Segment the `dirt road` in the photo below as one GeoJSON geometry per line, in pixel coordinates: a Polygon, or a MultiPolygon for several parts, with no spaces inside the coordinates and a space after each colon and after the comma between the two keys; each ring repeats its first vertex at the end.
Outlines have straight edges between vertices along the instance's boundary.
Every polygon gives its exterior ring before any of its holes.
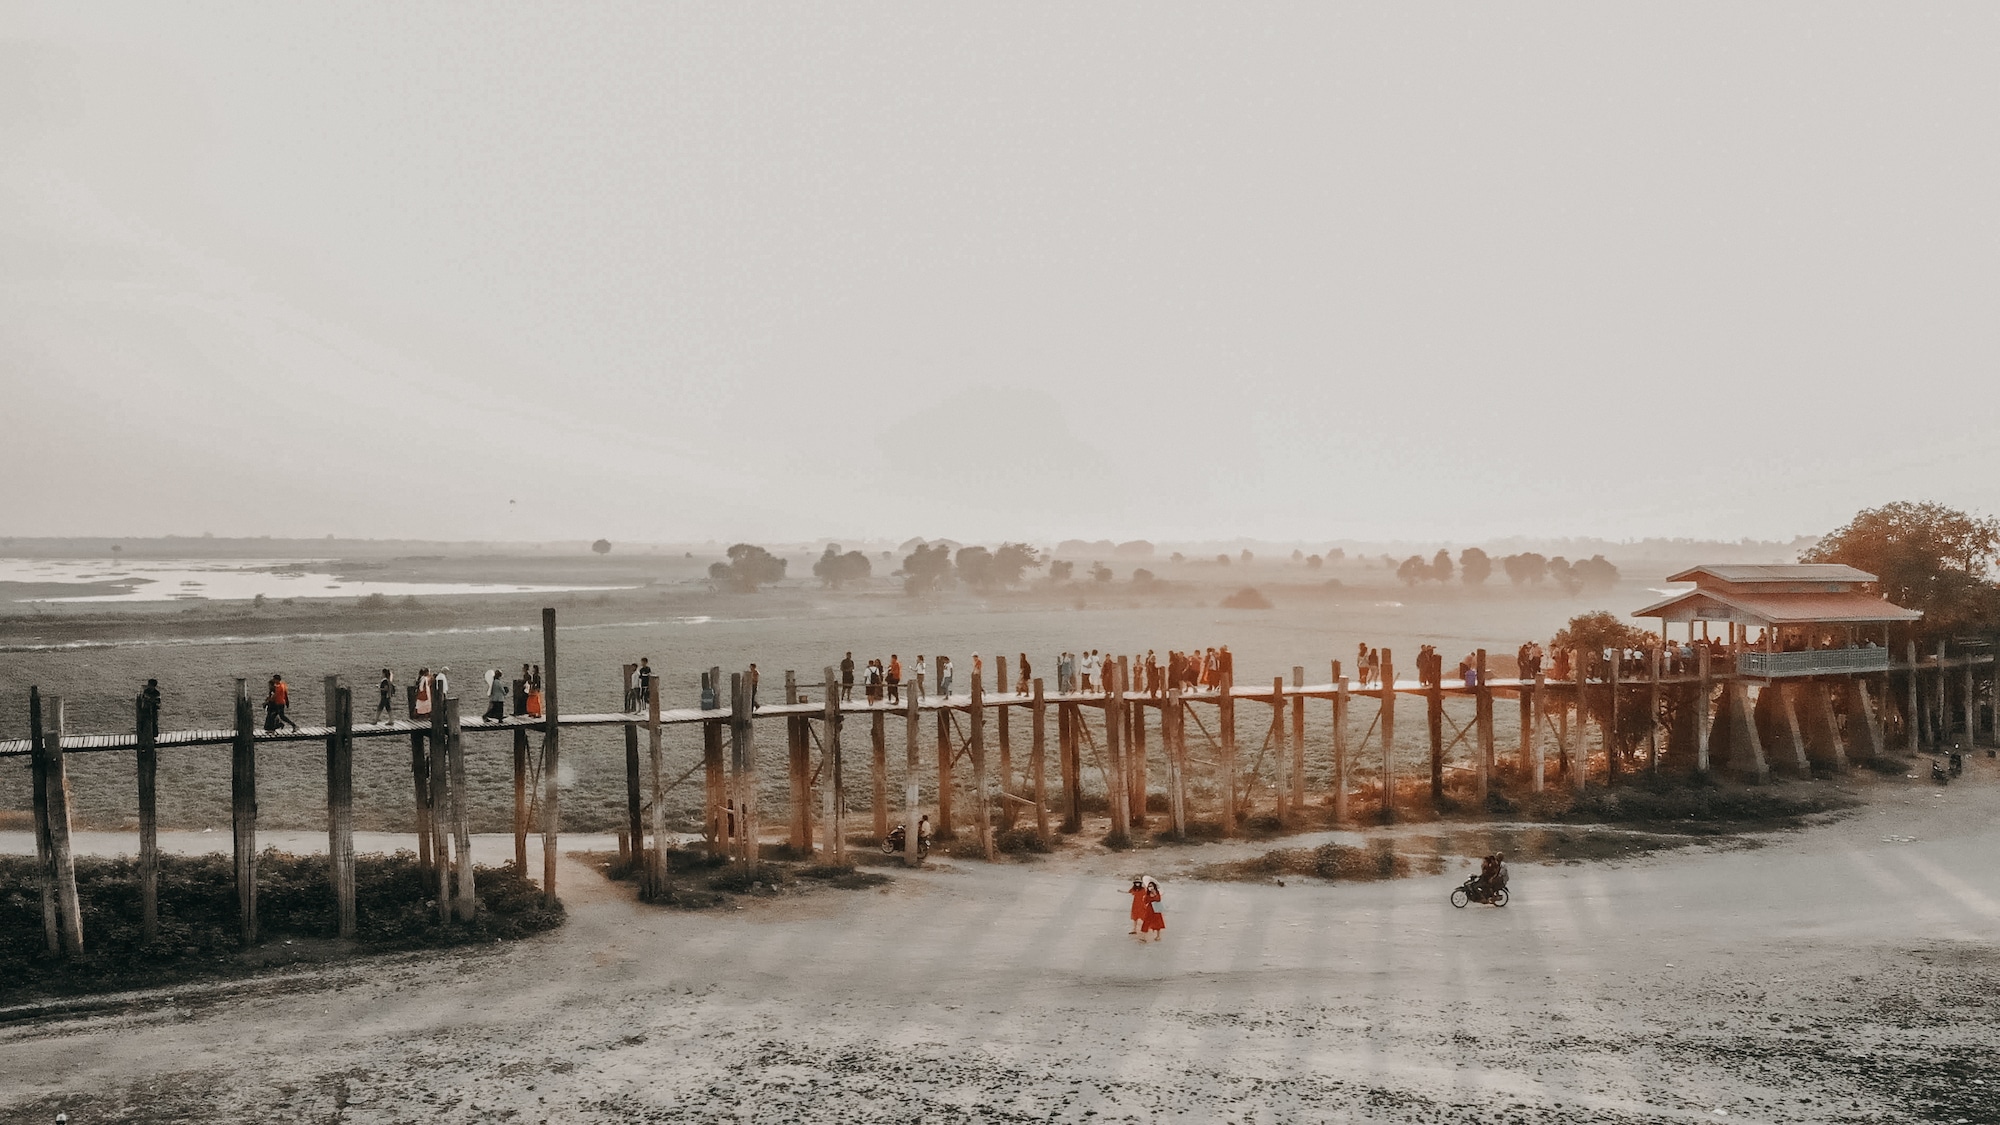
{"type": "Polygon", "coordinates": [[[1983,758],[1953,787],[1857,778],[1870,803],[1850,817],[1747,847],[1700,847],[1607,864],[1517,868],[1510,907],[1451,910],[1445,894],[1464,872],[1380,884],[1259,886],[1174,880],[1177,864],[1223,858],[1222,846],[996,866],[953,862],[878,891],[776,897],[724,915],[655,911],[569,862],[565,929],[516,946],[370,961],[283,980],[152,999],[117,1012],[0,1025],[0,1121],[47,1122],[63,1107],[74,1121],[894,1121],[1423,1121],[1620,1122],[2000,1120],[2000,1067],[1990,1036],[2000,1017],[2000,770],[1983,758]],[[1164,880],[1168,938],[1144,947],[1126,937],[1124,878],[1140,866],[1164,880]]]}

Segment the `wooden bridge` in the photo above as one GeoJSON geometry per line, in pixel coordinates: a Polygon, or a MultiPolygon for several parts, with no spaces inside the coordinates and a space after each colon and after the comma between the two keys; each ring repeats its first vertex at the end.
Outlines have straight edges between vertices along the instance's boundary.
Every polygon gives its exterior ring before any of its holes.
{"type": "MultiPolygon", "coordinates": [[[[756,720],[784,720],[790,793],[788,842],[796,854],[813,852],[814,746],[819,750],[821,848],[840,863],[847,845],[846,728],[850,717],[867,721],[874,837],[889,837],[889,725],[900,719],[905,762],[904,824],[914,826],[930,811],[919,804],[926,722],[935,728],[936,836],[950,840],[967,827],[993,859],[997,834],[1032,809],[1037,836],[1047,841],[1053,811],[1067,833],[1083,829],[1086,749],[1104,782],[1113,843],[1150,824],[1149,712],[1161,738],[1167,831],[1183,837],[1197,819],[1191,782],[1206,768],[1222,835],[1233,835],[1266,782],[1276,819],[1294,823],[1308,806],[1306,708],[1312,700],[1331,706],[1329,807],[1335,823],[1351,823],[1365,809],[1387,823],[1422,790],[1399,784],[1393,752],[1399,699],[1421,698],[1429,743],[1429,799],[1445,798],[1448,766],[1467,797],[1482,803],[1501,774],[1539,793],[1555,778],[1578,790],[1638,770],[1723,768],[1761,782],[1777,767],[1806,774],[1885,754],[1893,734],[1911,751],[1979,733],[1982,697],[2000,700],[2000,667],[1992,653],[1917,657],[1865,671],[1763,670],[1737,652],[1719,669],[1701,647],[1693,674],[1664,676],[1657,648],[1640,677],[1574,652],[1568,679],[1489,677],[1483,649],[1468,680],[1398,681],[1391,652],[1382,651],[1381,683],[1353,684],[1334,660],[1328,681],[1307,684],[1302,666],[1265,684],[1135,692],[1125,658],[1107,664],[1103,691],[1048,693],[1042,680],[1010,682],[1003,658],[990,694],[976,672],[965,695],[926,695],[912,682],[892,701],[843,700],[833,667],[825,669],[818,703],[803,699],[796,675],[786,672],[782,701],[755,707],[747,674],[731,673],[726,707],[662,709],[657,675],[643,711],[561,715],[554,610],[544,609],[544,715],[464,721],[456,696],[437,700],[428,719],[355,724],[351,689],[328,676],[323,724],[260,732],[242,679],[230,729],[161,731],[142,694],[132,733],[68,733],[61,703],[31,690],[30,739],[0,741],[0,756],[30,756],[46,935],[52,950],[80,953],[83,939],[71,849],[66,753],[135,751],[137,759],[141,899],[146,936],[157,933],[156,758],[161,747],[231,746],[235,867],[243,940],[256,941],[256,753],[261,744],[312,743],[326,748],[329,857],[341,936],[355,932],[351,766],[356,739],[407,738],[412,771],[413,823],[420,863],[436,880],[439,912],[470,920],[475,908],[464,756],[466,734],[512,734],[515,864],[525,874],[531,821],[540,820],[543,894],[554,900],[560,824],[560,733],[568,728],[621,727],[625,735],[628,822],[623,835],[653,881],[662,877],[664,728],[699,724],[704,775],[704,834],[709,846],[755,868],[761,839],[756,720]],[[1237,706],[1269,707],[1263,739],[1248,775],[1239,766],[1237,706]],[[1495,698],[1518,701],[1518,729],[1506,758],[1496,743],[1495,698]],[[1014,717],[1027,719],[1028,770],[1015,793],[1014,717]],[[539,732],[540,816],[529,795],[531,734],[539,732]],[[961,761],[970,764],[970,824],[956,812],[961,761]],[[1051,792],[1046,754],[1049,711],[1056,712],[1056,794],[1051,792]],[[1460,725],[1445,710],[1447,696],[1472,700],[1473,720],[1460,725]],[[988,771],[988,719],[993,722],[1001,783],[997,796],[988,771]],[[1188,722],[1200,731],[1207,757],[1189,752],[1188,722]],[[1359,704],[1369,725],[1352,738],[1359,704]],[[1201,715],[1213,707],[1213,733],[1201,715]]],[[[720,669],[703,674],[704,698],[722,699],[720,669]]],[[[919,863],[917,832],[906,832],[904,862],[919,863]]]]}

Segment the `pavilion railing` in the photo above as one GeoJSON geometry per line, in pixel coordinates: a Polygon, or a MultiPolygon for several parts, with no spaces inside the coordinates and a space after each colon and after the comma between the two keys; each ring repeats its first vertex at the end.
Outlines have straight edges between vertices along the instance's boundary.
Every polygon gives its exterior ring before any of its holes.
{"type": "Polygon", "coordinates": [[[1814,675],[1883,672],[1889,668],[1890,654],[1886,648],[1874,647],[1811,650],[1798,652],[1770,653],[1747,651],[1742,654],[1739,671],[1743,675],[1769,678],[1814,675]]]}

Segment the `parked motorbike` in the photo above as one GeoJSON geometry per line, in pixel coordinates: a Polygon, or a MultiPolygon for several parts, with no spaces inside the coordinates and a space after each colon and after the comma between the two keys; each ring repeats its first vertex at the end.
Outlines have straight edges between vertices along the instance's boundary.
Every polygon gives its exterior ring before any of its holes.
{"type": "MultiPolygon", "coordinates": [[[[897,825],[882,842],[882,851],[886,854],[900,854],[905,851],[907,838],[904,825],[897,825]]],[[[924,835],[918,837],[917,844],[919,858],[927,855],[930,843],[929,837],[924,835]]]]}
{"type": "Polygon", "coordinates": [[[1948,771],[1950,776],[1955,778],[1963,775],[1964,763],[1962,752],[1954,750],[1947,755],[1949,764],[1948,771]]]}
{"type": "Polygon", "coordinates": [[[1464,909],[1471,901],[1503,908],[1508,903],[1508,892],[1504,886],[1489,889],[1480,876],[1474,875],[1452,891],[1450,897],[1451,904],[1456,908],[1464,909]]]}
{"type": "Polygon", "coordinates": [[[1948,785],[1950,776],[1942,762],[1933,760],[1930,766],[1930,777],[1933,782],[1940,785],[1948,785]]]}

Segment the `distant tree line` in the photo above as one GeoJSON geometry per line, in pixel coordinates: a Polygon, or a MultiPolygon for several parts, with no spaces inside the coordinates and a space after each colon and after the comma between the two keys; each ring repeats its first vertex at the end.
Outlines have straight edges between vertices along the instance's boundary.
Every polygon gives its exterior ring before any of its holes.
{"type": "MultiPolygon", "coordinates": [[[[1549,558],[1533,551],[1500,558],[1500,567],[1514,586],[1538,586],[1548,582],[1572,596],[1587,592],[1605,591],[1614,587],[1620,576],[1618,569],[1600,554],[1574,563],[1560,556],[1549,558]]],[[[1440,549],[1428,561],[1422,555],[1411,555],[1396,567],[1397,578],[1413,587],[1427,581],[1443,583],[1451,581],[1455,574],[1464,585],[1482,586],[1493,574],[1493,560],[1484,550],[1471,546],[1460,553],[1456,566],[1448,550],[1440,549]]]]}

